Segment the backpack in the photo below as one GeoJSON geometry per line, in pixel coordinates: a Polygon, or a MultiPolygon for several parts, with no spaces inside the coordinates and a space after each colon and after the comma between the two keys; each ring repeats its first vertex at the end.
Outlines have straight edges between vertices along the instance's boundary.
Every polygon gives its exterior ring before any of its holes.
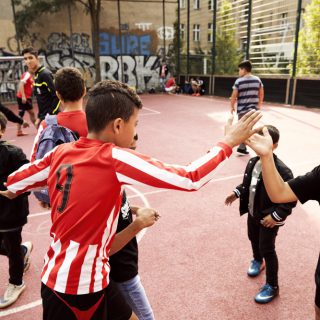
{"type": "MultiPolygon", "coordinates": [[[[45,156],[44,155],[59,145],[65,143],[76,141],[78,137],[74,132],[69,129],[58,124],[56,115],[47,115],[45,119],[46,127],[41,134],[39,138],[38,144],[35,156],[36,160],[41,159],[45,156]]],[[[46,188],[38,191],[34,191],[35,197],[40,201],[45,203],[50,204],[50,199],[47,186],[46,188]]]]}

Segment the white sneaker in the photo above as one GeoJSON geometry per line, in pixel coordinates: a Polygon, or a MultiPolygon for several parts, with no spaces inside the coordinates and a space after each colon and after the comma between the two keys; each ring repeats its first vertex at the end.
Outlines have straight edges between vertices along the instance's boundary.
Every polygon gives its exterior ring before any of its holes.
{"type": "Polygon", "coordinates": [[[27,250],[24,256],[24,273],[29,269],[30,265],[30,260],[29,262],[30,255],[33,249],[33,245],[32,242],[29,241],[27,242],[22,243],[22,247],[23,245],[27,250]]]}
{"type": "Polygon", "coordinates": [[[0,308],[4,308],[11,305],[12,304],[16,301],[25,289],[26,287],[25,283],[23,283],[19,286],[15,285],[9,283],[7,288],[5,292],[3,297],[0,298],[0,308]]]}

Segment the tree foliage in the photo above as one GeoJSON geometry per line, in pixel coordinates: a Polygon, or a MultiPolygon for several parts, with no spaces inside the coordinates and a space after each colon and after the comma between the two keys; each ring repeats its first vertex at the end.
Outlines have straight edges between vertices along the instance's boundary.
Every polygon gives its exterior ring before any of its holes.
{"type": "Polygon", "coordinates": [[[40,27],[44,27],[40,24],[39,17],[44,14],[53,14],[58,12],[69,5],[74,6],[78,3],[82,5],[86,14],[90,14],[91,22],[92,45],[95,59],[96,77],[96,82],[101,80],[100,65],[100,51],[99,44],[100,26],[100,22],[101,0],[31,0],[27,1],[23,0],[14,0],[17,9],[16,16],[16,21],[17,37],[21,40],[29,35],[29,30],[32,25],[37,25],[40,27]]]}
{"type": "Polygon", "coordinates": [[[299,34],[299,44],[297,66],[297,74],[304,75],[320,75],[320,0],[312,0],[310,4],[306,6],[303,16],[304,25],[299,34]]]}
{"type": "Polygon", "coordinates": [[[231,1],[227,0],[223,0],[220,5],[220,9],[218,13],[221,18],[219,22],[217,22],[216,43],[216,63],[215,74],[234,74],[240,61],[242,57],[239,52],[237,43],[236,38],[235,30],[231,30],[230,27],[234,22],[232,15],[232,6],[231,1]]]}

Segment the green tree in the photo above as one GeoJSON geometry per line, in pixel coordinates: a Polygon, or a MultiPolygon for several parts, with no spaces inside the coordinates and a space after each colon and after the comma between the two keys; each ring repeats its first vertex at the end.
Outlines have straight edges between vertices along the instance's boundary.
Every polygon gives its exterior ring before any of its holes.
{"type": "Polygon", "coordinates": [[[312,0],[311,3],[306,6],[303,16],[304,25],[299,34],[299,44],[297,66],[297,74],[311,75],[320,74],[320,0],[312,0]]]}
{"type": "Polygon", "coordinates": [[[17,6],[18,10],[16,13],[16,20],[17,36],[22,41],[24,37],[28,37],[28,30],[32,24],[38,23],[39,16],[45,13],[53,14],[68,6],[74,6],[78,3],[82,5],[86,14],[90,14],[91,24],[92,45],[95,61],[96,77],[95,81],[97,82],[101,80],[100,63],[100,50],[99,45],[100,23],[101,0],[31,0],[27,1],[23,0],[14,0],[14,4],[17,6]]]}
{"type": "Polygon", "coordinates": [[[240,61],[242,56],[239,52],[237,43],[236,38],[235,30],[231,30],[232,24],[236,23],[235,22],[232,16],[233,11],[231,1],[227,0],[223,0],[220,5],[219,14],[221,18],[217,23],[216,42],[216,63],[215,74],[234,74],[240,61]]]}

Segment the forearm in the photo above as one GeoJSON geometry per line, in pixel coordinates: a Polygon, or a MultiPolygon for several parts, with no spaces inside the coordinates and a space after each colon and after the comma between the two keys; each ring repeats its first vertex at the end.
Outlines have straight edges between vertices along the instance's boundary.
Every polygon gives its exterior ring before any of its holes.
{"type": "Polygon", "coordinates": [[[200,188],[213,178],[213,173],[232,153],[232,138],[225,138],[225,143],[219,143],[203,156],[197,160],[186,166],[173,165],[169,165],[150,157],[129,151],[117,148],[113,149],[112,154],[115,161],[114,163],[118,179],[121,183],[136,184],[144,183],[143,184],[159,188],[174,189],[184,191],[194,191],[200,188]],[[136,170],[135,172],[131,171],[133,166],[136,170]]]}
{"type": "Polygon", "coordinates": [[[109,255],[111,256],[119,251],[132,239],[141,231],[141,226],[140,228],[139,224],[134,222],[130,224],[130,225],[120,232],[116,234],[113,243],[112,243],[109,255]]]}
{"type": "Polygon", "coordinates": [[[19,90],[23,99],[26,99],[25,90],[24,91],[24,86],[23,82],[20,82],[19,86],[19,90]]]}
{"type": "Polygon", "coordinates": [[[260,89],[259,92],[259,98],[258,107],[259,109],[263,106],[262,105],[264,98],[264,89],[260,89]]]}
{"type": "Polygon", "coordinates": [[[266,188],[268,194],[271,200],[276,203],[288,202],[288,200],[294,201],[294,199],[288,199],[288,185],[282,178],[278,172],[275,165],[273,155],[272,153],[268,154],[268,155],[261,157],[262,167],[262,172],[264,184],[266,188]]]}
{"type": "Polygon", "coordinates": [[[231,110],[233,111],[237,110],[235,108],[235,106],[237,99],[235,97],[231,97],[231,110]]]}
{"type": "Polygon", "coordinates": [[[0,105],[0,112],[1,112],[5,115],[8,120],[14,123],[23,124],[23,119],[18,116],[11,111],[11,110],[7,108],[2,105],[0,105]]]}

